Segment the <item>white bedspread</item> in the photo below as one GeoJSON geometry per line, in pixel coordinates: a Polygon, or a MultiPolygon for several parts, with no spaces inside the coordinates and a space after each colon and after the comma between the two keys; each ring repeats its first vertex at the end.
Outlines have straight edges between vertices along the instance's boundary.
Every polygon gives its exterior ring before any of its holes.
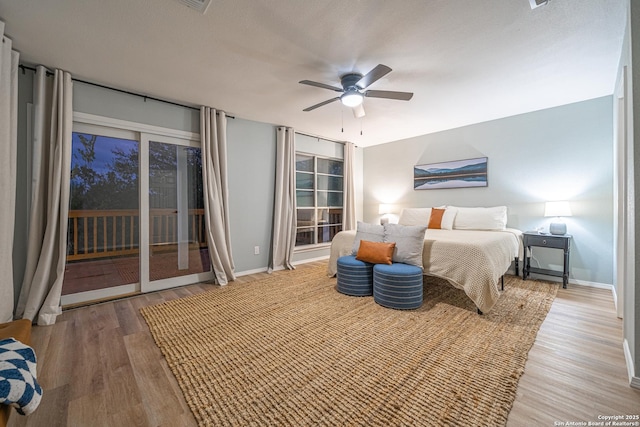
{"type": "MultiPolygon", "coordinates": [[[[522,259],[521,231],[513,229],[501,231],[449,230],[428,229],[425,236],[423,258],[424,274],[444,278],[455,287],[463,290],[483,313],[489,312],[496,302],[500,294],[499,285],[500,277],[508,270],[515,257],[522,259]]],[[[329,277],[337,273],[337,259],[341,256],[350,255],[356,232],[352,230],[338,233],[332,241],[328,271],[329,277]]]]}

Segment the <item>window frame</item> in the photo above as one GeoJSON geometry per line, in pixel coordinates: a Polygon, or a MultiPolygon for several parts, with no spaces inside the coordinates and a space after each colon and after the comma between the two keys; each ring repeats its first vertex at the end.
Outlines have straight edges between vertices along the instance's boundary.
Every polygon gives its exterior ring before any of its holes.
{"type": "Polygon", "coordinates": [[[313,160],[313,172],[305,171],[297,169],[297,161],[295,170],[296,178],[295,182],[296,200],[296,243],[294,246],[294,251],[299,252],[327,247],[331,245],[331,241],[318,243],[318,234],[321,227],[330,227],[339,226],[341,231],[344,226],[344,159],[335,157],[317,154],[305,151],[300,151],[296,150],[295,155],[311,157],[313,160]],[[318,191],[327,192],[327,201],[329,200],[328,193],[337,193],[342,194],[342,204],[339,208],[342,212],[342,221],[339,223],[325,223],[321,224],[317,214],[320,209],[337,209],[337,206],[328,206],[318,206],[318,191]],[[338,162],[342,164],[342,175],[337,175],[318,171],[318,159],[338,162]],[[342,190],[319,189],[318,184],[319,180],[318,177],[339,177],[342,181],[342,190]],[[297,195],[298,191],[307,191],[313,193],[313,206],[298,206],[297,201],[297,195]],[[297,245],[297,235],[299,231],[305,229],[313,229],[313,243],[297,245]],[[305,188],[298,188],[297,173],[307,174],[313,176],[313,188],[309,189],[305,188]],[[312,219],[313,225],[298,226],[298,212],[301,210],[308,210],[312,211],[312,219]]]}
{"type": "Polygon", "coordinates": [[[186,147],[201,148],[200,134],[196,133],[90,114],[76,111],[73,115],[73,132],[96,134],[115,138],[132,139],[139,143],[139,152],[147,155],[140,155],[138,197],[140,221],[139,248],[139,281],[135,283],[101,289],[62,295],[61,300],[62,305],[83,304],[94,300],[120,298],[122,295],[144,293],[186,285],[214,279],[213,269],[207,272],[196,273],[151,281],[149,275],[149,207],[148,203],[149,169],[148,159],[149,141],[164,142],[186,147]]]}

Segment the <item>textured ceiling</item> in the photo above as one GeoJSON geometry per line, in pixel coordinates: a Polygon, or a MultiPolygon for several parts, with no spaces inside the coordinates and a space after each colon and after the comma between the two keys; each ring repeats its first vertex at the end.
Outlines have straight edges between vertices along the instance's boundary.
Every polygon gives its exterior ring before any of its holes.
{"type": "Polygon", "coordinates": [[[367,146],[612,94],[615,82],[626,16],[623,0],[551,0],[549,4],[531,11],[528,0],[213,0],[204,16],[174,0],[0,0],[0,17],[23,62],[63,68],[77,78],[182,103],[215,107],[241,118],[294,127],[298,131],[367,146]],[[349,109],[336,102],[307,113],[302,109],[335,96],[335,92],[298,84],[299,80],[307,79],[339,86],[339,76],[349,72],[365,73],[381,62],[394,70],[369,88],[379,90],[413,91],[415,97],[409,102],[365,98],[366,118],[356,120],[349,109]]]}

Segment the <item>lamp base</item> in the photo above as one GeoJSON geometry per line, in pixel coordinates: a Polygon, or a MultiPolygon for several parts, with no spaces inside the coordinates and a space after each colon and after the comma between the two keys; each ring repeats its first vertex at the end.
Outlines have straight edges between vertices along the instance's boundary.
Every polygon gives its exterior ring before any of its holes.
{"type": "Polygon", "coordinates": [[[556,235],[562,235],[566,234],[567,231],[566,224],[559,222],[555,222],[557,223],[551,223],[549,227],[549,230],[551,234],[556,235]]]}

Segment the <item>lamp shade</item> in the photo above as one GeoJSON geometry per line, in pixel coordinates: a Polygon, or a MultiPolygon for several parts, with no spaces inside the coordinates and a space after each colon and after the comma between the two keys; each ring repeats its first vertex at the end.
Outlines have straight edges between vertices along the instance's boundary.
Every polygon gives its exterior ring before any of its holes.
{"type": "Polygon", "coordinates": [[[545,202],[545,208],[544,217],[563,217],[572,216],[572,214],[569,203],[568,201],[555,201],[551,202],[545,202]]]}
{"type": "Polygon", "coordinates": [[[389,213],[391,213],[391,208],[393,207],[389,204],[380,204],[379,207],[379,215],[385,215],[389,213]]]}

